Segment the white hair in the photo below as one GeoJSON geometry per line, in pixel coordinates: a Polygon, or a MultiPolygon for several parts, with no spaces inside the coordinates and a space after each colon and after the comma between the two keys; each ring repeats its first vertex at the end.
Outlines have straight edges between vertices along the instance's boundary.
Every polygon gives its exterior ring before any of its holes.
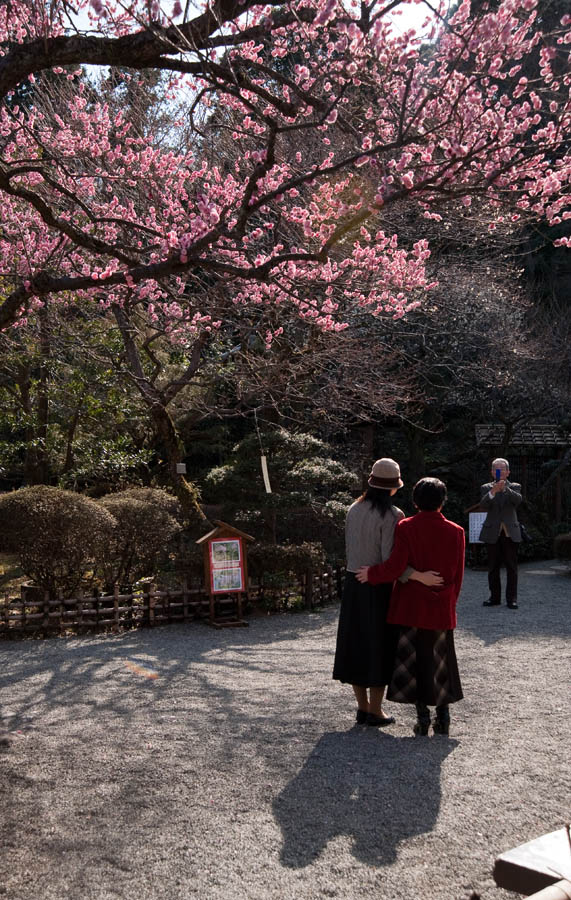
{"type": "Polygon", "coordinates": [[[509,464],[507,460],[503,458],[498,458],[493,460],[492,464],[492,468],[496,468],[496,467],[509,469],[509,464]]]}

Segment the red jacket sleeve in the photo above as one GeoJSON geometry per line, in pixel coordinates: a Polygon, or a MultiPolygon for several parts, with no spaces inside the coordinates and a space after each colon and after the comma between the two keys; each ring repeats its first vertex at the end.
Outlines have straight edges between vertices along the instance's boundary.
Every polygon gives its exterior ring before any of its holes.
{"type": "Polygon", "coordinates": [[[465,534],[463,529],[458,531],[458,558],[455,578],[454,583],[456,599],[457,601],[462,585],[464,572],[465,558],[465,534]]]}
{"type": "Polygon", "coordinates": [[[402,574],[408,565],[409,549],[405,531],[401,526],[401,522],[396,524],[395,533],[395,538],[392,552],[388,560],[384,563],[369,567],[367,579],[369,583],[374,585],[386,582],[392,582],[402,574]]]}

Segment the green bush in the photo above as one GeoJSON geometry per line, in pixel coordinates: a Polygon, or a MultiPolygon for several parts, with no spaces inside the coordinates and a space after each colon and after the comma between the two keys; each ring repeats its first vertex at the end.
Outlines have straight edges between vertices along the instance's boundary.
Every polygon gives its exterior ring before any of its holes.
{"type": "Polygon", "coordinates": [[[143,577],[156,574],[158,568],[167,555],[171,541],[182,530],[178,520],[182,514],[178,499],[162,490],[151,488],[132,488],[105,496],[98,501],[99,506],[111,514],[116,524],[108,537],[98,568],[108,591],[116,584],[127,588],[143,577]]]}
{"type": "Polygon", "coordinates": [[[301,576],[305,574],[309,575],[322,569],[325,564],[326,556],[324,547],[319,542],[306,542],[298,545],[288,544],[277,545],[256,543],[248,550],[248,573],[263,586],[263,605],[269,611],[292,611],[303,608],[305,600],[300,583],[301,576]]]}
{"type": "Polygon", "coordinates": [[[302,575],[309,570],[316,571],[325,565],[326,555],[323,546],[318,542],[306,542],[298,545],[288,544],[277,545],[266,543],[256,543],[248,550],[248,566],[250,575],[260,577],[267,574],[286,574],[293,577],[302,575]]]}
{"type": "Polygon", "coordinates": [[[330,446],[308,434],[290,432],[280,427],[262,433],[261,438],[266,456],[272,493],[266,493],[261,471],[259,442],[257,434],[249,435],[234,447],[230,458],[224,465],[211,469],[204,480],[204,494],[206,502],[220,504],[220,518],[235,525],[260,540],[277,544],[310,541],[317,533],[330,554],[343,555],[344,523],[346,512],[353,499],[351,491],[358,487],[358,477],[332,456],[334,452],[330,446]]]}
{"type": "Polygon", "coordinates": [[[4,549],[15,554],[24,573],[54,598],[61,592],[64,597],[72,597],[90,570],[113,530],[115,523],[112,515],[94,501],[77,493],[49,486],[32,486],[0,496],[0,538],[4,549]]]}

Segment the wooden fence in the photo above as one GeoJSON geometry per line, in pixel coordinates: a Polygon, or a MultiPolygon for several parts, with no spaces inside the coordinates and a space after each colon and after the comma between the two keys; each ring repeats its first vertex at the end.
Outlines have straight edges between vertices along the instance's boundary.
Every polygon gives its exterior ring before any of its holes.
{"type": "MultiPolygon", "coordinates": [[[[138,592],[121,594],[117,587],[112,595],[83,596],[67,599],[54,599],[37,588],[22,588],[22,596],[0,598],[0,638],[55,635],[72,632],[113,631],[209,618],[210,610],[210,598],[201,587],[188,587],[184,582],[179,589],[158,590],[151,586],[138,592]]],[[[291,608],[293,597],[301,607],[309,609],[340,600],[343,574],[343,569],[329,569],[318,574],[307,573],[296,581],[279,589],[265,585],[263,579],[256,583],[251,581],[245,603],[246,611],[260,609],[275,610],[291,608]]],[[[234,607],[234,598],[219,596],[216,600],[216,614],[222,618],[234,607]]]]}

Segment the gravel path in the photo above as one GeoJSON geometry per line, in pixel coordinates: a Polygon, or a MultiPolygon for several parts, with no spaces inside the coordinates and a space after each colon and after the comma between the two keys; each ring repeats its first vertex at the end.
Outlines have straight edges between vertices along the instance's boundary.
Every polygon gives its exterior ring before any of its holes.
{"type": "Polygon", "coordinates": [[[3,737],[0,752],[2,803],[0,895],[19,900],[177,900],[181,898],[275,900],[326,898],[400,900],[464,900],[476,889],[484,900],[515,900],[516,895],[496,888],[491,875],[495,855],[569,822],[571,740],[569,683],[571,575],[554,561],[520,566],[520,610],[481,608],[487,594],[485,572],[467,571],[460,603],[456,644],[466,699],[454,707],[451,737],[413,738],[413,708],[386,704],[398,722],[387,731],[353,727],[354,708],[351,690],[331,680],[338,608],[252,620],[249,628],[217,631],[199,623],[117,635],[0,643],[3,737]]]}

